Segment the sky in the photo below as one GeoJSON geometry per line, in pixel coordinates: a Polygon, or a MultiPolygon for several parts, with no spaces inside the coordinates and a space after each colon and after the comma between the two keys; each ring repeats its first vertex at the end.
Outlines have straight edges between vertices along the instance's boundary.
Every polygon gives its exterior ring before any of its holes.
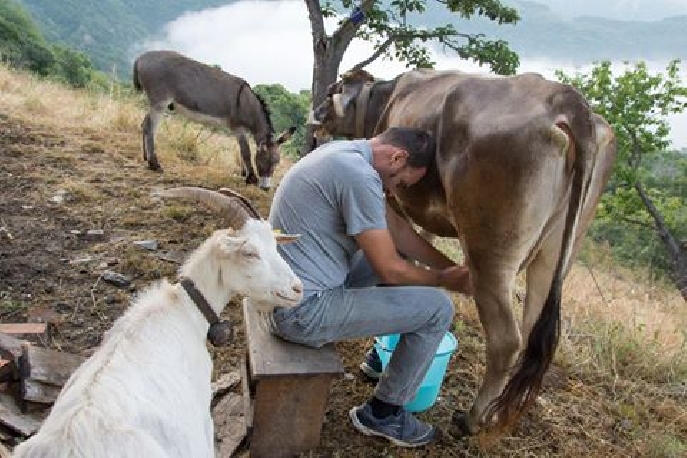
{"type": "MultiPolygon", "coordinates": [[[[567,0],[533,0],[536,2],[546,4],[557,14],[566,18],[587,15],[591,15],[623,20],[630,20],[653,21],[662,19],[668,16],[687,14],[687,0],[567,0]]],[[[501,0],[507,4],[514,4],[519,0],[501,0]]]]}
{"type": "MultiPolygon", "coordinates": [[[[305,3],[301,0],[260,1],[240,1],[226,6],[186,14],[167,24],[158,38],[139,44],[142,49],[173,49],[202,62],[220,65],[224,71],[243,77],[250,85],[280,83],[293,92],[310,88],[313,61],[310,26],[305,3]]],[[[673,14],[687,13],[687,0],[604,0],[607,6],[623,6],[632,11],[641,11],[655,2],[658,10],[673,14]],[[675,13],[666,7],[675,4],[675,13]]],[[[566,62],[541,59],[537,60],[522,60],[518,72],[533,71],[555,80],[554,70],[561,69],[568,74],[573,74],[576,70],[585,71],[588,67],[577,68],[566,62]]],[[[457,69],[488,74],[489,69],[436,51],[433,56],[437,69],[457,69]]],[[[372,44],[359,40],[354,40],[345,55],[340,69],[341,73],[372,54],[372,44]]],[[[670,118],[672,142],[676,148],[687,148],[687,112],[670,118]]],[[[407,69],[403,63],[378,60],[365,68],[378,78],[391,78],[407,69]]],[[[667,62],[647,62],[649,70],[663,73],[667,62]]],[[[326,24],[327,32],[335,30],[336,20],[330,19],[326,24]]],[[[552,4],[576,3],[560,0],[548,0],[552,4]]],[[[687,85],[687,66],[683,70],[683,80],[687,85]]]]}

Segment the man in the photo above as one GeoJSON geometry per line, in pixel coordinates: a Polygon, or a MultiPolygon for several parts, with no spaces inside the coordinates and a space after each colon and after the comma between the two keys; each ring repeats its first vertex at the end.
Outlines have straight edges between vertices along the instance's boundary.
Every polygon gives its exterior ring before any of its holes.
{"type": "Polygon", "coordinates": [[[413,447],[428,444],[435,437],[435,428],[419,420],[401,407],[412,399],[432,361],[438,346],[453,320],[453,305],[449,296],[438,287],[465,293],[470,291],[469,275],[464,267],[458,266],[418,235],[410,224],[394,212],[385,201],[385,192],[417,183],[434,160],[435,141],[427,132],[413,128],[392,128],[369,140],[333,141],[318,148],[297,162],[284,176],[275,194],[269,218],[273,228],[302,235],[296,243],[279,246],[279,251],[303,282],[305,294],[299,307],[275,310],[271,318],[271,331],[288,340],[316,347],[335,341],[398,333],[401,337],[384,373],[374,352],[368,353],[368,360],[361,368],[377,364],[379,379],[373,397],[363,405],[355,407],[349,412],[354,427],[365,434],[382,436],[401,446],[413,447]],[[418,261],[429,268],[410,263],[405,258],[418,261]]]}

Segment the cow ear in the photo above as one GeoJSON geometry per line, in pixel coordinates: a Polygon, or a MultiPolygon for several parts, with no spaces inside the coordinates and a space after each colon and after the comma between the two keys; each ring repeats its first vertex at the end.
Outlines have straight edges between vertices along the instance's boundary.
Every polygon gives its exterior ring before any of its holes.
{"type": "Polygon", "coordinates": [[[354,97],[354,94],[349,92],[343,92],[345,93],[335,94],[332,96],[332,100],[337,117],[341,118],[345,116],[346,109],[347,109],[354,97]]]}
{"type": "Polygon", "coordinates": [[[295,132],[297,128],[294,126],[292,126],[280,134],[276,141],[277,144],[281,144],[287,141],[293,134],[295,132]]]}

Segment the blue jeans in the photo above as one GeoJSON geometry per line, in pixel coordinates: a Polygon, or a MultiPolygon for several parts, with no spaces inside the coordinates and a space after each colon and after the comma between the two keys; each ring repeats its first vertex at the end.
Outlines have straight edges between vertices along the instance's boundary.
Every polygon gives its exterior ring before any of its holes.
{"type": "Polygon", "coordinates": [[[360,250],[354,257],[351,270],[343,286],[332,289],[306,293],[306,297],[297,307],[277,309],[272,315],[271,331],[284,339],[317,348],[331,342],[389,334],[400,333],[401,337],[391,358],[375,389],[375,396],[382,401],[401,406],[412,400],[433,359],[440,342],[453,322],[454,308],[451,298],[440,288],[417,286],[376,286],[380,281],[360,250]]]}

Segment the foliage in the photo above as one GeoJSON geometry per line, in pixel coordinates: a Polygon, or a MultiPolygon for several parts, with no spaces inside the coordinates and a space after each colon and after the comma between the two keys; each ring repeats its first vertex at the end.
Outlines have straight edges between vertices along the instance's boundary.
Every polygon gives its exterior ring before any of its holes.
{"type": "Polygon", "coordinates": [[[669,230],[678,240],[687,238],[687,209],[684,203],[687,199],[687,155],[669,150],[669,126],[666,115],[682,112],[687,106],[687,87],[683,86],[680,76],[679,60],[669,62],[665,74],[651,74],[643,61],[630,66],[627,62],[621,74],[615,76],[610,62],[604,61],[596,64],[589,74],[577,74],[571,77],[558,70],[558,78],[577,87],[588,99],[594,111],[605,117],[614,128],[618,143],[618,157],[608,189],[601,199],[595,223],[591,230],[592,237],[609,241],[616,255],[627,262],[657,265],[664,270],[670,266],[670,258],[657,247],[661,244],[656,238],[654,221],[635,189],[635,184],[640,183],[663,217],[669,230]]]}
{"type": "MultiPolygon", "coordinates": [[[[519,64],[518,57],[503,40],[489,40],[479,33],[464,33],[457,30],[451,19],[482,17],[499,24],[512,24],[518,21],[519,17],[515,9],[505,6],[498,0],[433,0],[449,10],[444,18],[445,23],[429,27],[413,25],[408,19],[408,15],[421,14],[427,11],[430,0],[393,0],[387,1],[375,0],[369,2],[370,6],[366,9],[364,22],[357,32],[357,37],[375,44],[375,56],[406,62],[408,67],[432,67],[435,63],[431,58],[428,42],[435,41],[443,47],[454,51],[463,59],[473,59],[481,64],[488,64],[494,72],[501,74],[514,74],[519,64]]],[[[334,5],[333,0],[327,0],[322,7],[322,12],[325,17],[332,17],[339,9],[350,10],[354,7],[354,0],[340,0],[340,7],[334,5]]],[[[340,27],[347,19],[344,19],[339,23],[340,27]]]]}
{"type": "Polygon", "coordinates": [[[0,0],[0,54],[3,61],[16,68],[26,69],[42,76],[48,76],[78,88],[85,87],[93,81],[102,82],[102,78],[98,76],[89,59],[85,54],[74,51],[64,46],[49,44],[30,16],[20,5],[12,0],[0,0]]]}
{"type": "Polygon", "coordinates": [[[283,148],[286,152],[295,155],[297,151],[296,145],[303,143],[305,132],[305,128],[310,102],[310,95],[309,91],[302,91],[296,94],[290,92],[280,84],[272,84],[268,85],[258,84],[253,88],[258,94],[264,98],[271,111],[271,117],[275,131],[279,133],[292,126],[296,126],[297,130],[293,135],[289,143],[285,144],[283,148]]]}

